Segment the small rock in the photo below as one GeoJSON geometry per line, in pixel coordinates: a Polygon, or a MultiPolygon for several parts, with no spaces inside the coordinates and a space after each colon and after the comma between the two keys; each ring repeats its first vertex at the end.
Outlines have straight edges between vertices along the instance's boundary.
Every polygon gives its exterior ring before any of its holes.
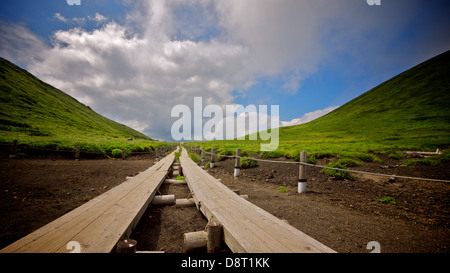
{"type": "Polygon", "coordinates": [[[391,176],[388,181],[388,182],[393,183],[396,181],[396,177],[395,176],[391,176]]]}

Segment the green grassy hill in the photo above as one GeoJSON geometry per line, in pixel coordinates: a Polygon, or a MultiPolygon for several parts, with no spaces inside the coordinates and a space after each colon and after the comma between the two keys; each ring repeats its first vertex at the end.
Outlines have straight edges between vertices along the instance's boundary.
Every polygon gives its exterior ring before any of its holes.
{"type": "Polygon", "coordinates": [[[0,57],[0,142],[9,143],[16,138],[21,143],[41,147],[62,149],[72,148],[79,144],[86,150],[106,151],[113,146],[122,147],[125,142],[129,147],[133,141],[133,145],[149,146],[151,142],[147,136],[128,127],[103,117],[65,93],[41,81],[26,71],[0,57]],[[130,138],[135,140],[126,142],[130,138]]]}
{"type": "MultiPolygon", "coordinates": [[[[448,149],[450,142],[450,50],[425,62],[381,84],[326,115],[308,123],[295,126],[280,128],[280,143],[279,148],[275,155],[296,153],[301,150],[305,150],[312,154],[333,154],[339,156],[354,155],[371,152],[390,153],[396,150],[420,150],[433,151],[437,148],[448,149]]],[[[213,141],[199,144],[208,147],[212,146],[232,149],[239,146],[251,151],[258,151],[259,143],[248,141],[213,141]]]]}

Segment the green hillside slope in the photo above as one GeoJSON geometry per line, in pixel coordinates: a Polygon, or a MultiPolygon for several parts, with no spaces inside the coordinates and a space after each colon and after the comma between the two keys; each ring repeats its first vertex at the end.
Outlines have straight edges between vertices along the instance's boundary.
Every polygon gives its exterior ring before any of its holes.
{"type": "MultiPolygon", "coordinates": [[[[450,143],[450,50],[425,62],[381,84],[326,115],[308,123],[295,126],[280,128],[280,142],[278,154],[291,154],[303,149],[312,154],[324,154],[346,155],[358,153],[379,152],[389,152],[395,150],[415,149],[432,151],[437,148],[444,149],[448,148],[450,143]]],[[[232,149],[238,146],[246,146],[246,150],[259,151],[259,143],[250,141],[214,141],[198,143],[207,147],[213,146],[232,149]]]]}
{"type": "Polygon", "coordinates": [[[309,123],[291,127],[281,128],[280,133],[281,139],[288,142],[305,140],[318,137],[323,141],[327,139],[339,140],[338,142],[360,143],[372,146],[386,146],[397,145],[402,147],[433,148],[450,145],[450,51],[425,62],[381,84],[326,115],[309,123]]]}
{"type": "Polygon", "coordinates": [[[88,143],[93,144],[109,141],[125,141],[130,138],[144,140],[149,142],[147,136],[128,127],[103,117],[65,93],[41,81],[26,71],[0,57],[0,142],[10,142],[14,139],[18,139],[21,143],[25,143],[37,146],[50,146],[60,148],[68,148],[80,143],[88,143]]]}

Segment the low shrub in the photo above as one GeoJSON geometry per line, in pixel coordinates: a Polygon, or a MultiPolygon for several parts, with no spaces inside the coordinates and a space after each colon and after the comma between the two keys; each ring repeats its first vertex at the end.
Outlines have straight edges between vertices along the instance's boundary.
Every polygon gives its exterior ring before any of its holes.
{"type": "Polygon", "coordinates": [[[364,165],[360,162],[360,161],[348,158],[343,158],[345,159],[341,159],[337,162],[347,167],[360,167],[364,165]]]}
{"type": "Polygon", "coordinates": [[[258,162],[256,160],[249,158],[242,158],[240,164],[241,162],[241,168],[249,168],[253,167],[258,166],[258,162]]]}
{"type": "MultiPolygon", "coordinates": [[[[354,178],[349,172],[345,171],[341,171],[323,168],[321,172],[329,176],[335,177],[336,179],[341,180],[348,179],[353,180],[354,178]]],[[[345,166],[339,163],[328,163],[326,166],[328,167],[342,169],[347,169],[345,166]]]]}
{"type": "Polygon", "coordinates": [[[122,156],[122,150],[120,149],[113,149],[112,152],[112,156],[115,158],[121,158],[122,156]]]}
{"type": "Polygon", "coordinates": [[[260,156],[263,158],[278,158],[284,156],[285,152],[284,151],[276,150],[274,151],[264,151],[260,153],[260,156]]]}
{"type": "Polygon", "coordinates": [[[201,160],[200,156],[195,153],[189,153],[189,157],[196,163],[199,163],[201,160]]]}

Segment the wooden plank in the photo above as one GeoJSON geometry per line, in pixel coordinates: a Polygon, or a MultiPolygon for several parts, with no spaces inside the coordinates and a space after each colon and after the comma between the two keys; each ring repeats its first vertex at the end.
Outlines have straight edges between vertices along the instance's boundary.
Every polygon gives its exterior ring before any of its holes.
{"type": "Polygon", "coordinates": [[[149,204],[155,193],[166,177],[168,169],[174,161],[174,152],[145,171],[127,180],[121,184],[35,231],[1,250],[0,251],[5,253],[20,252],[34,253],[69,252],[66,248],[68,242],[73,241],[79,242],[83,252],[110,252],[121,237],[132,232],[131,229],[135,227],[140,218],[149,204]]]}
{"type": "Polygon", "coordinates": [[[223,226],[224,236],[224,240],[233,252],[250,252],[254,253],[259,252],[292,252],[296,253],[313,252],[334,252],[333,250],[274,216],[237,195],[232,191],[213,177],[204,171],[188,157],[187,152],[183,150],[180,160],[185,176],[186,180],[191,191],[197,206],[208,219],[215,217],[223,226]]]}

